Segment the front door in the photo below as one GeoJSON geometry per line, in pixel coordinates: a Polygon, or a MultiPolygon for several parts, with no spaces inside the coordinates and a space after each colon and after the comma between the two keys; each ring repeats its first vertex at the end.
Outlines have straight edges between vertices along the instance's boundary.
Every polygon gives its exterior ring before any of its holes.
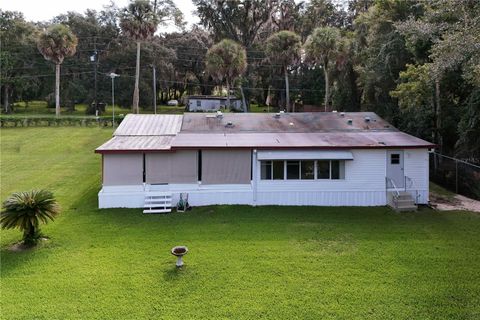
{"type": "Polygon", "coordinates": [[[404,155],[403,151],[399,150],[387,150],[387,164],[386,168],[387,172],[387,176],[389,179],[387,184],[388,188],[393,188],[391,181],[394,181],[395,187],[400,188],[404,188],[405,179],[404,176],[404,155]]]}

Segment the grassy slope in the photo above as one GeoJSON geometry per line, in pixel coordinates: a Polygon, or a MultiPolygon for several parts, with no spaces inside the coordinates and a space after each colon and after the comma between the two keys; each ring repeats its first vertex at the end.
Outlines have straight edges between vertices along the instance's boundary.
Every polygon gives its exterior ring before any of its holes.
{"type": "Polygon", "coordinates": [[[349,319],[478,319],[480,315],[480,215],[466,212],[436,212],[425,209],[417,213],[396,214],[385,208],[319,208],[219,206],[195,209],[189,213],[165,215],[142,215],[139,210],[96,210],[96,195],[100,181],[100,157],[92,153],[93,149],[110,135],[110,130],[94,128],[24,128],[1,130],[2,199],[12,191],[44,186],[55,191],[64,209],[62,217],[42,230],[52,239],[43,247],[29,252],[13,253],[5,248],[20,237],[17,231],[2,231],[1,248],[2,295],[0,305],[3,319],[100,319],[191,318],[349,319]],[[183,243],[190,248],[184,270],[176,270],[169,248],[183,243]]]}

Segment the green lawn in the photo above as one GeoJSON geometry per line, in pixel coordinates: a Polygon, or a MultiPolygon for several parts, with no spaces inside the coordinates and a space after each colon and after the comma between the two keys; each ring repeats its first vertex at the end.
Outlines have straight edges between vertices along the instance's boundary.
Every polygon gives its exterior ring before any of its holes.
{"type": "Polygon", "coordinates": [[[21,128],[1,130],[1,199],[13,191],[44,187],[54,191],[63,207],[63,215],[42,230],[52,239],[39,248],[26,252],[11,252],[7,248],[21,237],[18,231],[1,231],[1,319],[10,319],[305,319],[480,319],[480,215],[468,212],[437,212],[427,209],[414,213],[397,214],[386,208],[321,208],[224,206],[195,208],[191,212],[166,215],[143,215],[140,210],[98,210],[96,194],[100,187],[100,157],[92,151],[112,134],[109,128],[21,128]],[[185,244],[190,248],[183,270],[176,270],[170,247],[185,244]]]}

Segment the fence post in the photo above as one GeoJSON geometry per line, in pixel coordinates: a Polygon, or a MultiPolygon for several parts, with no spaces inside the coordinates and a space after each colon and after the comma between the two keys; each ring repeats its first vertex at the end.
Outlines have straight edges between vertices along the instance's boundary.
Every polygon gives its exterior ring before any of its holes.
{"type": "Polygon", "coordinates": [[[457,195],[458,193],[458,162],[459,161],[455,160],[455,170],[456,168],[455,173],[456,173],[455,178],[455,182],[456,190],[455,188],[457,195]]]}

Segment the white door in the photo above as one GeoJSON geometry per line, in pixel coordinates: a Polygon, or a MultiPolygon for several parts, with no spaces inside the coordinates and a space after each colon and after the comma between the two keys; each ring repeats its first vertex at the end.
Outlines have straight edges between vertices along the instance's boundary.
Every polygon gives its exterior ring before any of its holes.
{"type": "MultiPolygon", "coordinates": [[[[404,188],[405,179],[404,176],[404,155],[403,151],[399,150],[387,150],[387,177],[392,180],[397,188],[404,188]]],[[[389,179],[387,185],[389,188],[393,188],[392,184],[389,179]]]]}

